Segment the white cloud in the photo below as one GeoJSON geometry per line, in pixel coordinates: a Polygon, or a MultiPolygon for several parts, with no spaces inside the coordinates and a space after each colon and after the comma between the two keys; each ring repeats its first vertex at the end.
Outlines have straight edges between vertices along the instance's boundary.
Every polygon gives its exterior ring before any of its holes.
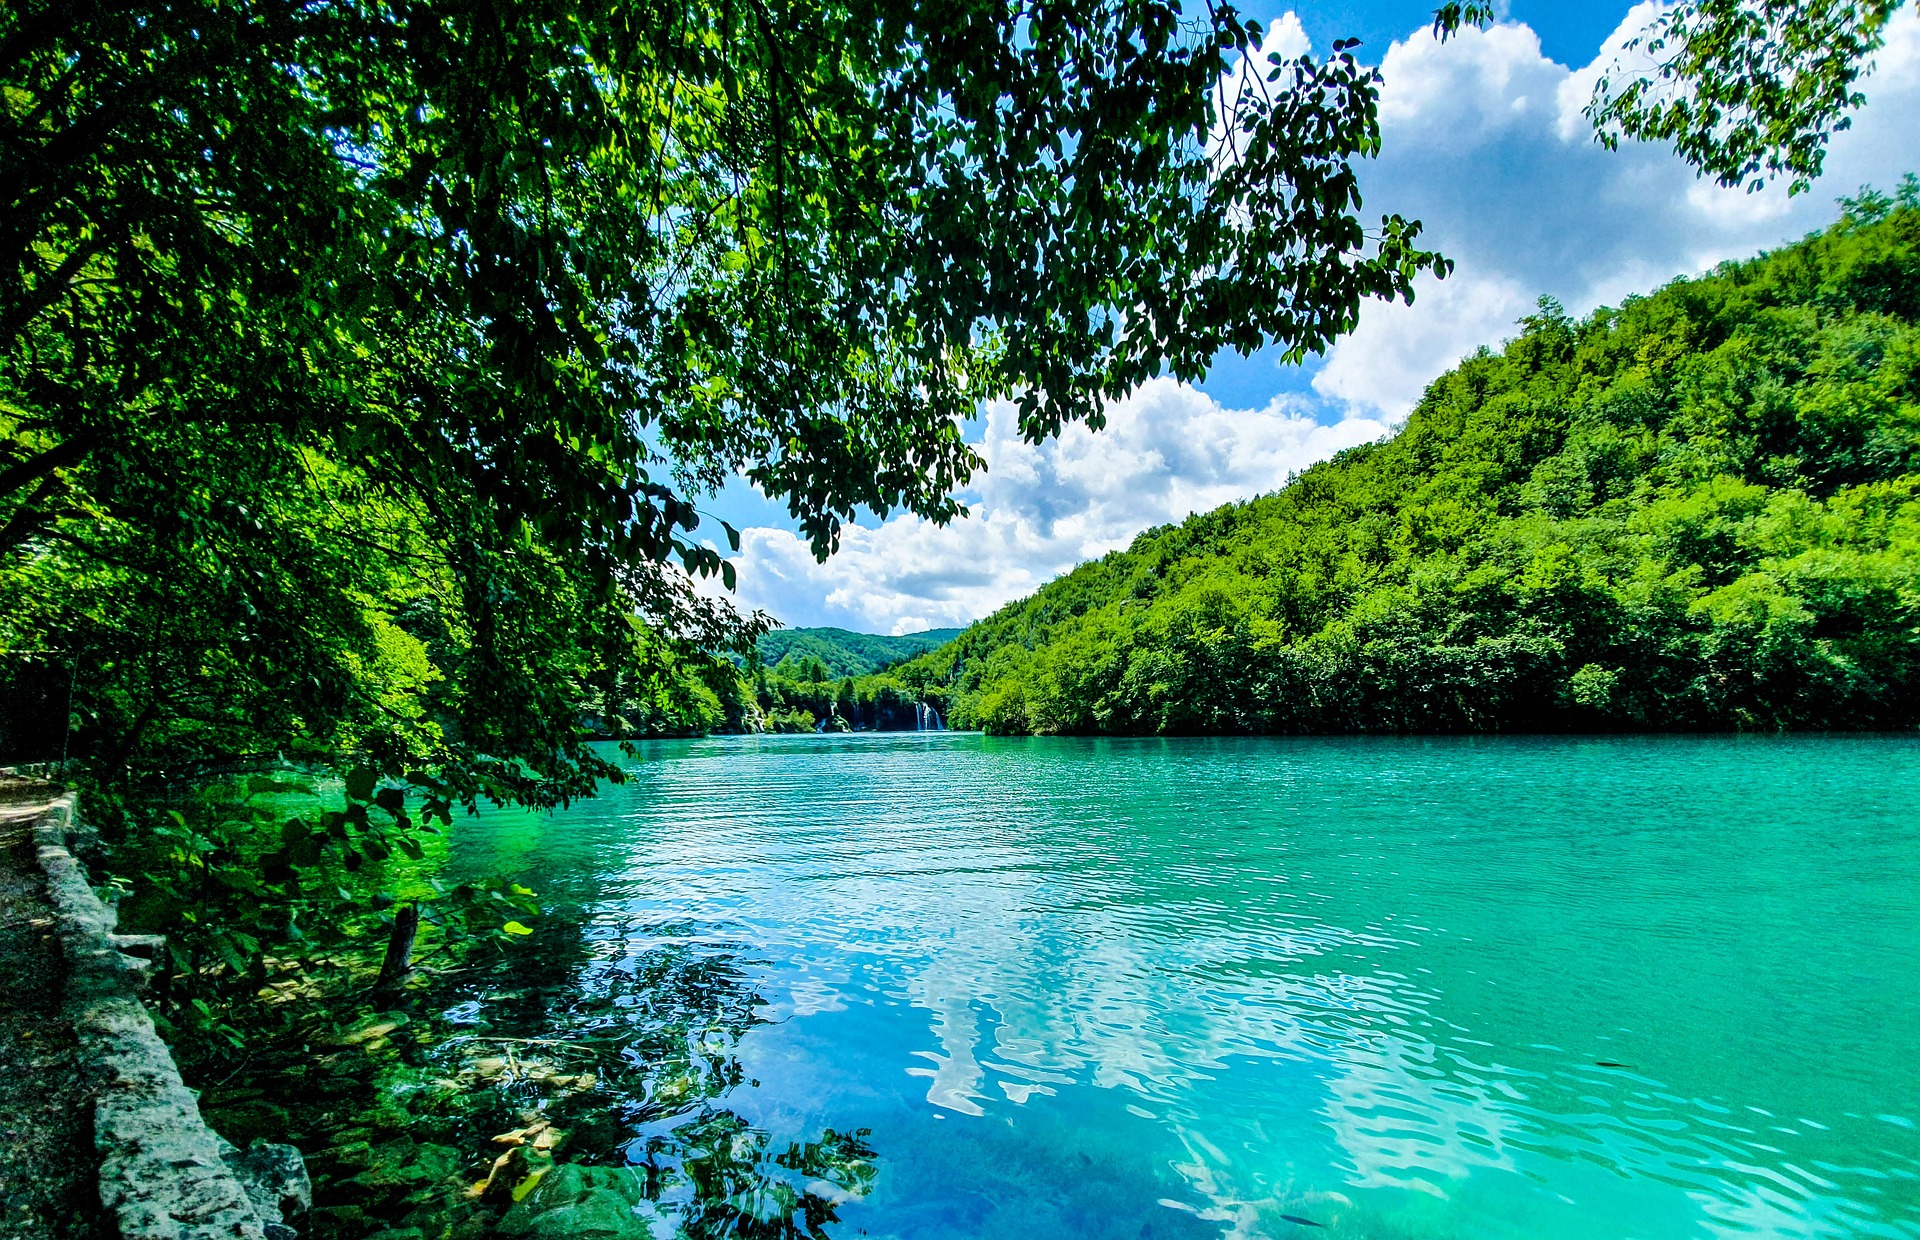
{"type": "MultiPolygon", "coordinates": [[[[942,530],[910,516],[847,529],[841,554],[819,566],[794,534],[778,528],[747,529],[738,563],[742,600],[787,621],[899,632],[966,622],[1158,524],[1280,486],[1288,474],[1349,445],[1380,436],[1412,407],[1427,383],[1481,344],[1497,345],[1545,293],[1577,313],[1812,231],[1833,217],[1833,198],[1868,182],[1889,188],[1920,156],[1920,9],[1903,8],[1865,88],[1870,104],[1834,142],[1823,181],[1810,193],[1789,200],[1783,185],[1752,195],[1702,182],[1666,148],[1632,144],[1612,153],[1598,146],[1582,113],[1595,81],[1660,10],[1642,2],[1584,66],[1573,70],[1546,58],[1532,29],[1509,22],[1439,43],[1424,29],[1390,46],[1383,62],[1383,155],[1362,171],[1369,207],[1423,219],[1428,240],[1458,264],[1449,281],[1421,280],[1415,305],[1369,303],[1356,333],[1334,346],[1312,381],[1317,398],[1284,397],[1258,410],[1232,410],[1170,381],[1154,382],[1114,408],[1109,428],[1096,436],[1079,427],[1037,449],[1019,440],[1009,409],[989,409],[982,448],[990,466],[968,496],[974,515],[942,530]]],[[[1264,69],[1268,51],[1289,59],[1310,50],[1301,24],[1291,12],[1273,25],[1251,62],[1264,69]]]]}
{"type": "Polygon", "coordinates": [[[1886,187],[1920,164],[1920,131],[1909,118],[1920,114],[1920,12],[1908,6],[1891,23],[1888,42],[1864,88],[1870,104],[1833,143],[1824,178],[1811,192],[1791,199],[1782,183],[1754,195],[1701,180],[1665,146],[1627,144],[1615,153],[1599,147],[1582,112],[1600,75],[1616,63],[1636,64],[1626,44],[1658,15],[1660,6],[1645,2],[1632,9],[1588,65],[1573,71],[1546,58],[1533,31],[1516,23],[1463,32],[1444,46],[1425,32],[1393,44],[1382,62],[1383,156],[1362,173],[1371,202],[1424,221],[1427,240],[1458,264],[1450,280],[1421,279],[1414,306],[1368,304],[1358,330],[1333,348],[1313,383],[1317,393],[1354,411],[1394,420],[1405,416],[1429,381],[1481,344],[1497,344],[1541,294],[1553,295],[1577,313],[1804,234],[1832,219],[1834,197],[1872,181],[1886,187]]]}
{"type": "Polygon", "coordinates": [[[1538,36],[1528,26],[1513,24],[1482,30],[1468,28],[1444,44],[1426,33],[1392,44],[1381,68],[1385,77],[1380,104],[1383,143],[1417,144],[1427,152],[1455,156],[1540,128],[1542,121],[1557,118],[1559,111],[1557,92],[1566,72],[1543,56],[1538,36]]]}
{"type": "Polygon", "coordinates": [[[1474,346],[1499,340],[1522,313],[1531,309],[1539,293],[1508,275],[1459,274],[1445,281],[1422,280],[1413,305],[1398,302],[1367,307],[1360,330],[1333,349],[1313,384],[1316,392],[1353,410],[1383,421],[1397,421],[1405,416],[1427,384],[1474,346]]]}
{"type": "Polygon", "coordinates": [[[815,563],[803,540],[783,529],[763,528],[743,531],[739,599],[795,625],[832,624],[859,629],[901,632],[966,623],[1085,560],[1125,545],[1142,529],[1279,487],[1291,473],[1346,447],[1378,438],[1389,429],[1377,420],[1354,417],[1323,425],[1299,399],[1279,399],[1260,410],[1234,410],[1169,379],[1153,380],[1110,409],[1107,428],[1097,434],[1075,425],[1057,440],[1036,447],[1021,440],[1011,405],[989,407],[981,451],[989,466],[967,493],[974,514],[943,529],[911,515],[892,518],[875,527],[848,526],[841,551],[824,565],[815,563]]]}

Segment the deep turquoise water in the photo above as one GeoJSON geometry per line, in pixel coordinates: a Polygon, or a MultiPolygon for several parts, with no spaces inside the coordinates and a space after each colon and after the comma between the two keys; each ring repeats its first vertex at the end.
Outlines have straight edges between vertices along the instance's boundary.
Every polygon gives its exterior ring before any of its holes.
{"type": "Polygon", "coordinates": [[[458,866],[529,874],[550,908],[575,912],[584,944],[561,964],[581,994],[600,992],[667,948],[731,961],[763,1021],[713,1053],[737,1058],[745,1078],[719,1101],[781,1144],[864,1127],[880,1170],[871,1192],[842,1206],[834,1235],[952,1237],[1340,1236],[1414,1238],[1920,1237],[1920,745],[1914,737],[1150,741],[1014,740],[954,734],[720,739],[651,747],[628,785],[538,826],[500,816],[466,822],[453,840],[458,866]]]}

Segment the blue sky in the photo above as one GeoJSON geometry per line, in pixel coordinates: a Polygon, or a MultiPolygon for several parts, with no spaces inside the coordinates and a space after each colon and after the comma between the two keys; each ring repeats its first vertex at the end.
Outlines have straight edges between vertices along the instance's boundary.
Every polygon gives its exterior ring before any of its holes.
{"type": "MultiPolygon", "coordinates": [[[[1269,25],[1289,12],[1295,12],[1316,49],[1325,49],[1337,38],[1354,37],[1362,39],[1361,56],[1372,61],[1393,41],[1429,24],[1437,4],[1410,0],[1354,0],[1348,3],[1247,6],[1248,13],[1269,25]]],[[[1628,2],[1578,3],[1521,0],[1502,6],[1508,20],[1527,24],[1538,34],[1545,55],[1564,64],[1586,63],[1631,7],[1628,2]]]]}
{"type": "Polygon", "coordinates": [[[1598,75],[1658,11],[1652,3],[1559,4],[1512,0],[1501,24],[1438,45],[1429,35],[1433,2],[1355,1],[1246,9],[1269,26],[1267,49],[1324,54],[1336,37],[1362,38],[1361,57],[1382,67],[1382,156],[1361,168],[1366,218],[1392,212],[1423,220],[1429,240],[1457,263],[1448,281],[1422,280],[1413,306],[1369,304],[1355,333],[1303,367],[1280,367],[1271,353],[1221,357],[1206,381],[1191,387],[1157,380],[1110,409],[1108,429],[1096,435],[1077,427],[1038,449],[1019,440],[1008,409],[991,406],[969,431],[990,465],[964,493],[974,515],[943,529],[898,513],[883,523],[869,516],[847,530],[841,554],[817,565],[794,534],[784,511],[741,482],[699,507],[742,528],[738,601],[794,625],[830,624],[870,632],[904,632],[971,621],[1152,526],[1283,486],[1288,474],[1345,447],[1392,433],[1430,380],[1480,344],[1497,345],[1543,293],[1578,312],[1801,236],[1831,219],[1834,198],[1868,183],[1890,188],[1920,157],[1920,8],[1905,6],[1865,87],[1869,104],[1831,149],[1826,177],[1797,199],[1774,187],[1755,196],[1702,183],[1663,147],[1598,148],[1579,113],[1598,75]]]}

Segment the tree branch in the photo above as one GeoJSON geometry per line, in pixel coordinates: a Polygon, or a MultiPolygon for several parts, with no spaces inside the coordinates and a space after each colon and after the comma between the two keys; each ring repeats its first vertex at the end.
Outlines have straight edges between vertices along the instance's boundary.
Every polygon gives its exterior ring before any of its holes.
{"type": "Polygon", "coordinates": [[[53,272],[41,272],[34,291],[23,298],[0,326],[0,339],[11,340],[25,331],[35,317],[57,303],[71,287],[84,265],[104,247],[96,241],[76,247],[53,272]]]}
{"type": "Polygon", "coordinates": [[[56,470],[67,467],[80,461],[90,449],[84,437],[75,436],[43,452],[0,470],[0,497],[8,496],[56,470]]]}
{"type": "Polygon", "coordinates": [[[25,541],[53,515],[47,511],[46,504],[61,488],[60,479],[50,476],[43,478],[39,486],[30,497],[23,501],[0,528],[0,555],[4,555],[25,541]]]}

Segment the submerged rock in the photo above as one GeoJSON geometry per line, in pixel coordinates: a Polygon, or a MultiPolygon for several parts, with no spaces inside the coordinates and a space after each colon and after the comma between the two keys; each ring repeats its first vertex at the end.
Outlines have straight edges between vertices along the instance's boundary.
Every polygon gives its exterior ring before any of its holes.
{"type": "Polygon", "coordinates": [[[363,1046],[376,1047],[383,1044],[388,1035],[411,1023],[408,1015],[398,1012],[386,1012],[367,1016],[339,1031],[332,1041],[338,1046],[363,1046]]]}
{"type": "Polygon", "coordinates": [[[541,1240],[569,1240],[576,1237],[597,1240],[650,1240],[654,1233],[655,1208],[645,1200],[638,1177],[629,1169],[566,1164],[553,1167],[501,1220],[496,1229],[501,1236],[541,1240]]]}
{"type": "Polygon", "coordinates": [[[257,1140],[244,1152],[229,1144],[222,1149],[221,1157],[238,1180],[263,1220],[278,1219],[289,1226],[312,1208],[312,1186],[301,1152],[293,1146],[257,1140]]]}

